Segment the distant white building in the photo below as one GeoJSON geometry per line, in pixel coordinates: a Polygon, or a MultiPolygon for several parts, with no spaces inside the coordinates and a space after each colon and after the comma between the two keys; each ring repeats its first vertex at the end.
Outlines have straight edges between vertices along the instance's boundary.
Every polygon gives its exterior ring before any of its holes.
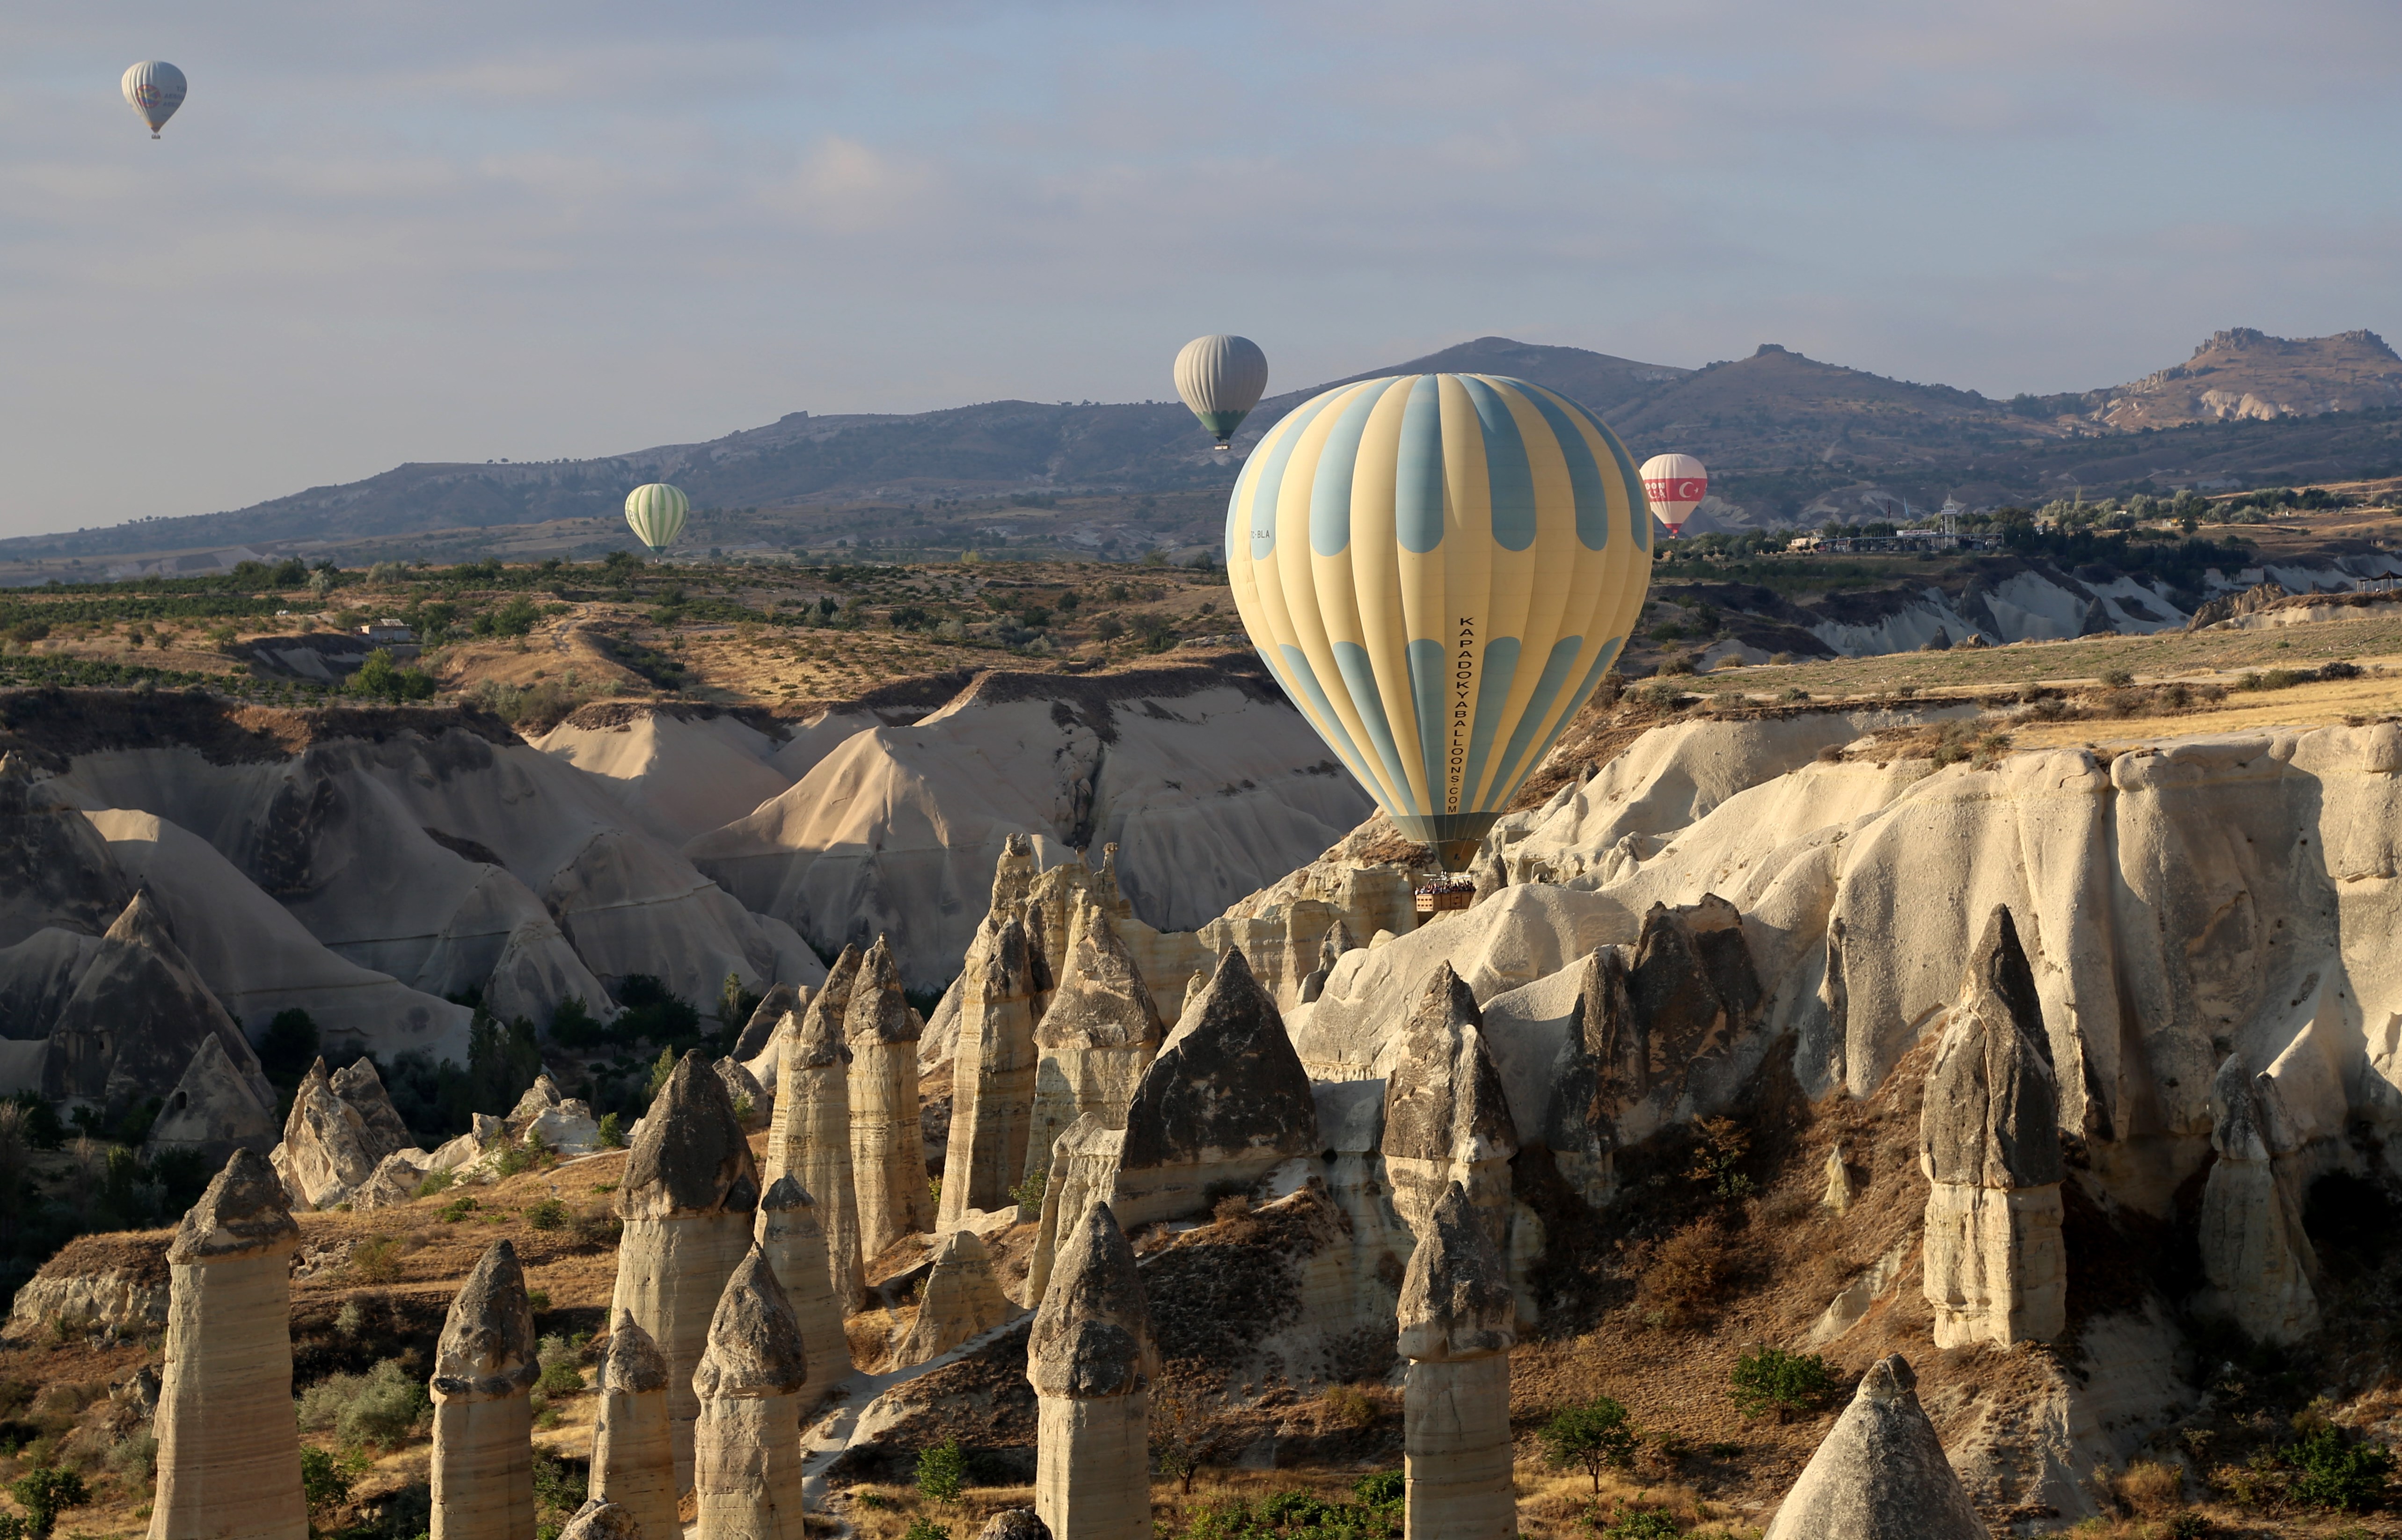
{"type": "Polygon", "coordinates": [[[366,639],[377,644],[410,644],[414,642],[413,631],[405,624],[396,618],[385,618],[362,625],[358,631],[366,639]]]}

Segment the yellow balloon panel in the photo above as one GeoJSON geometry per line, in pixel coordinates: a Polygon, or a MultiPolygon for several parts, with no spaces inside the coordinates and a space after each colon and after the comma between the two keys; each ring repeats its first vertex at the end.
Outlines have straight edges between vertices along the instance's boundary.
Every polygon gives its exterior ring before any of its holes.
{"type": "Polygon", "coordinates": [[[1605,424],[1565,396],[1522,380],[1472,374],[1393,377],[1338,387],[1312,399],[1275,425],[1250,455],[1230,502],[1225,550],[1235,599],[1249,636],[1293,702],[1405,832],[1442,844],[1481,838],[1620,653],[1649,584],[1652,519],[1632,458],[1605,424]]]}

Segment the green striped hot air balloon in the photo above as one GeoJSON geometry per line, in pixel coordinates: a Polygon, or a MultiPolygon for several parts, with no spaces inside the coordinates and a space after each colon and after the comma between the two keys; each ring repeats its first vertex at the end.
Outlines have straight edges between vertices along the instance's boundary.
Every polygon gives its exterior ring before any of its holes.
{"type": "Polygon", "coordinates": [[[675,541],[683,529],[689,513],[689,502],[684,493],[671,484],[655,483],[636,488],[626,497],[625,515],[630,529],[656,557],[675,541]]]}
{"type": "Polygon", "coordinates": [[[1489,376],[1437,374],[1387,378],[1334,387],[1271,427],[1250,456],[1231,499],[1225,546],[1233,595],[1251,640],[1295,705],[1405,834],[1431,844],[1446,869],[1463,871],[1491,826],[1620,653],[1650,581],[1651,516],[1635,464],[1614,433],[1573,400],[1525,381],[1489,376]]]}

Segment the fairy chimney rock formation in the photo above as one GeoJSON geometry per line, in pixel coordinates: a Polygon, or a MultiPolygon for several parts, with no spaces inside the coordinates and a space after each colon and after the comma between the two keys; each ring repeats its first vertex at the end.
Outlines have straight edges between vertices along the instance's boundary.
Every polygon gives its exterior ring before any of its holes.
{"type": "Polygon", "coordinates": [[[238,1149],[182,1220],[167,1253],[171,1276],[164,1371],[154,1418],[157,1474],[149,1540],[309,1540],[309,1518],[301,1489],[297,1429],[293,1418],[288,1260],[299,1239],[282,1184],[264,1156],[238,1149]]]}
{"type": "Polygon", "coordinates": [[[272,1102],[262,1104],[227,1053],[221,1040],[213,1035],[203,1038],[148,1133],[145,1148],[153,1155],[169,1149],[191,1151],[208,1166],[220,1167],[237,1148],[267,1155],[279,1141],[272,1102]]]}
{"type": "Polygon", "coordinates": [[[778,1030],[787,1015],[796,1016],[806,1004],[800,988],[790,983],[772,983],[752,1011],[728,1057],[749,1066],[774,1047],[778,1030]]]}
{"type": "Polygon", "coordinates": [[[1151,1527],[1148,1427],[1149,1388],[1159,1365],[1151,1317],[1134,1254],[1109,1205],[1095,1203],[1068,1230],[1053,1276],[1029,1331],[1028,1378],[1037,1395],[1039,1437],[1035,1511],[1059,1540],[1111,1540],[1150,1534],[1151,1527]]]}
{"type": "Polygon", "coordinates": [[[947,1140],[937,1231],[953,1230],[973,1211],[993,1211],[1015,1203],[1012,1193],[1028,1170],[1029,1136],[1037,1062],[1031,956],[1023,921],[1014,916],[979,929],[967,954],[961,984],[960,1017],[953,1066],[954,1107],[947,1140]]]}
{"type": "Polygon", "coordinates": [[[245,1036],[181,951],[157,901],[145,888],[137,891],[108,928],[50,1028],[41,1071],[43,1095],[53,1100],[76,1099],[113,1113],[172,1092],[204,1038],[214,1035],[258,1097],[272,1106],[273,1095],[245,1036]]]}
{"type": "Polygon", "coordinates": [[[285,1124],[283,1140],[273,1151],[270,1162],[283,1179],[294,1206],[310,1210],[334,1207],[370,1177],[386,1151],[379,1150],[360,1113],[334,1091],[324,1061],[321,1056],[302,1079],[285,1124]]]}
{"type": "Polygon", "coordinates": [[[679,1489],[676,1480],[668,1407],[669,1366],[654,1340],[628,1313],[616,1316],[601,1365],[588,1482],[591,1498],[613,1506],[630,1519],[642,1533],[657,1535],[678,1534],[679,1489]]]}
{"type": "Polygon", "coordinates": [[[623,1505],[597,1498],[588,1499],[573,1516],[559,1533],[559,1540],[644,1540],[645,1530],[636,1516],[623,1505]]]}
{"type": "Polygon", "coordinates": [[[1921,1165],[1931,1185],[1926,1209],[1924,1292],[1935,1308],[1934,1337],[1938,1347],[2053,1341],[2064,1327],[2065,1272],[2056,1084],[2033,976],[2008,909],[1997,905],[1990,917],[1940,1041],[1926,1088],[1922,1113],[1921,1165]]]}
{"type": "Polygon", "coordinates": [[[1509,1409],[1510,1354],[1516,1341],[1517,1305],[1503,1258],[1463,1186],[1455,1181],[1433,1206],[1405,1272],[1397,1312],[1400,1352],[1409,1359],[1404,1390],[1405,1532],[1408,1536],[1465,1540],[1510,1540],[1518,1533],[1512,1470],[1509,1409]]]}
{"type": "Polygon", "coordinates": [[[1853,1400],[1809,1461],[1766,1531],[1765,1540],[1987,1540],[1989,1528],[1971,1504],[1914,1392],[1914,1373],[1898,1354],[1873,1364],[1863,1377],[1853,1400]]]}
{"type": "Polygon", "coordinates": [[[1322,940],[1316,967],[1302,979],[1298,997],[1301,1003],[1313,1003],[1319,997],[1333,969],[1345,954],[1360,946],[1345,919],[1338,914],[1322,940]]]}
{"type": "Polygon", "coordinates": [[[1645,1098],[1650,1089],[1648,1048],[1632,1002],[1628,969],[1617,947],[1604,945],[1587,956],[1581,967],[1575,1019],[1553,1069],[1553,1096],[1546,1114],[1544,1137],[1562,1177],[1593,1207],[1603,1207],[1616,1195],[1615,1153],[1630,1134],[1636,1139],[1652,1131],[1647,1127],[1628,1131],[1622,1126],[1630,1110],[1645,1098]]]}
{"type": "Polygon", "coordinates": [[[362,1057],[330,1075],[328,1083],[335,1095],[358,1115],[366,1134],[366,1149],[377,1163],[394,1152],[416,1146],[416,1138],[400,1116],[370,1059],[362,1057]]]}
{"type": "Polygon", "coordinates": [[[2311,1280],[2315,1259],[2294,1203],[2278,1177],[2258,1083],[2240,1054],[2229,1056],[2215,1078],[2212,1093],[2215,1119],[2212,1140],[2217,1158],[2207,1176],[2200,1224],[2202,1261],[2207,1286],[2201,1301],[2203,1309],[2231,1320],[2255,1340],[2280,1344],[2293,1342],[2317,1329],[2321,1313],[2311,1280]]]}
{"type": "Polygon", "coordinates": [[[769,1180],[791,1174],[815,1200],[817,1221],[822,1229],[834,1297],[846,1313],[859,1307],[864,1299],[864,1272],[853,1176],[849,1080],[852,1054],[843,1037],[844,1019],[862,959],[858,947],[846,947],[794,1029],[786,1034],[780,1058],[779,1096],[769,1136],[769,1180]]]}
{"type": "Polygon", "coordinates": [[[1820,1205],[1839,1215],[1847,1213],[1856,1198],[1856,1189],[1841,1145],[1830,1148],[1824,1165],[1825,1186],[1820,1205]]]}
{"type": "Polygon", "coordinates": [[[1123,1126],[1138,1085],[1158,1052],[1165,1033],[1153,999],[1113,921],[1086,893],[1075,892],[1062,969],[1049,1004],[1033,1029],[1039,1057],[1025,1171],[1048,1168],[1053,1142],[1077,1118],[1090,1112],[1111,1127],[1123,1126]]]}
{"type": "Polygon", "coordinates": [[[880,936],[863,958],[847,1007],[843,1033],[851,1055],[849,1078],[852,1173],[863,1258],[873,1258],[902,1237],[932,1229],[932,1203],[920,1122],[917,1055],[923,1024],[908,1005],[888,941],[880,936]]]}
{"type": "Polygon", "coordinates": [[[728,1056],[716,1060],[712,1068],[725,1086],[741,1126],[747,1133],[769,1127],[773,1102],[758,1079],[736,1058],[728,1056]]]}
{"type": "Polygon", "coordinates": [[[1275,1005],[1237,948],[1227,951],[1191,1018],[1145,1071],[1127,1111],[1113,1205],[1123,1222],[1139,1224],[1205,1210],[1209,1189],[1247,1189],[1288,1160],[1316,1155],[1321,1148],[1311,1084],[1275,1005]]]}
{"type": "Polygon", "coordinates": [[[616,1205],[624,1225],[611,1318],[630,1313],[654,1339],[670,1365],[670,1414],[679,1491],[691,1480],[693,1423],[700,1409],[691,1382],[707,1344],[711,1322],[727,1281],[751,1250],[758,1186],[753,1158],[721,1080],[697,1050],[681,1060],[657,1095],[629,1154],[616,1205]]]}
{"type": "Polygon", "coordinates": [[[800,1540],[805,1533],[802,1506],[801,1393],[808,1379],[807,1354],[794,1313],[764,1254],[753,1249],[728,1281],[709,1327],[706,1351],[693,1378],[701,1410],[696,1432],[695,1490],[699,1534],[713,1540],[800,1540]]]}
{"type": "Polygon", "coordinates": [[[486,1251],[453,1299],[438,1341],[431,1387],[435,1409],[431,1540],[521,1540],[535,1519],[530,1392],[539,1374],[532,1314],[521,1268],[511,1243],[502,1239],[486,1251]]]}
{"type": "Polygon", "coordinates": [[[1498,1245],[1505,1230],[1512,1200],[1509,1161],[1518,1152],[1517,1134],[1498,1073],[1483,1040],[1481,1012],[1470,990],[1447,963],[1439,964],[1403,1029],[1400,1055],[1386,1081],[1382,1149],[1396,1212],[1414,1232],[1421,1232],[1449,1189],[1462,1186],[1498,1245]]]}
{"type": "Polygon", "coordinates": [[[921,1364],[1013,1317],[1017,1312],[1001,1290],[986,1244],[973,1231],[961,1230],[948,1235],[922,1288],[919,1307],[911,1329],[892,1356],[893,1368],[921,1364]]]}
{"type": "Polygon", "coordinates": [[[827,1391],[854,1369],[844,1327],[844,1313],[835,1299],[828,1269],[825,1237],[810,1195],[796,1178],[787,1174],[772,1183],[759,1203],[755,1241],[785,1292],[799,1328],[810,1370],[801,1394],[805,1414],[819,1404],[827,1391]]]}

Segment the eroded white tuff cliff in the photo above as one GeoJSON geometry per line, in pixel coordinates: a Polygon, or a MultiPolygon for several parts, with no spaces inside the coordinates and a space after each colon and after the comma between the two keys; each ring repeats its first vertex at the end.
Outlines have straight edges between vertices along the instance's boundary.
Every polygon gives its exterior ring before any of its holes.
{"type": "Polygon", "coordinates": [[[1971,1503],[1915,1393],[1915,1375],[1902,1355],[1894,1354],[1871,1366],[1846,1409],[1813,1455],[1766,1531],[1766,1540],[1986,1540],[1991,1531],[1971,1503]]]}
{"type": "Polygon", "coordinates": [[[953,1108],[946,1147],[937,1231],[955,1230],[969,1213],[996,1210],[1016,1203],[1013,1194],[1027,1172],[1037,1058],[1034,1012],[1035,964],[1023,921],[1014,915],[979,928],[965,959],[960,984],[959,1022],[952,1062],[953,1108]]]}
{"type": "Polygon", "coordinates": [[[818,1406],[828,1391],[854,1368],[844,1327],[844,1313],[835,1297],[828,1266],[825,1236],[811,1197],[796,1178],[788,1174],[775,1178],[760,1201],[756,1224],[756,1243],[784,1289],[808,1354],[808,1375],[800,1394],[805,1416],[818,1406]]]}
{"type": "Polygon", "coordinates": [[[292,1413],[289,1258],[299,1238],[281,1183],[263,1157],[247,1148],[237,1151],[181,1222],[169,1250],[171,1290],[164,1368],[155,1422],[158,1474],[148,1533],[151,1540],[307,1540],[311,1528],[301,1488],[297,1430],[292,1413]]]}
{"type": "Polygon", "coordinates": [[[2009,910],[1997,906],[1991,914],[1940,1043],[1927,1081],[1921,1119],[1921,1167],[1931,1185],[1926,1209],[1925,1294],[1935,1308],[1934,1337],[1939,1348],[2052,1341],[2065,1327],[2066,1258],[2062,1231],[2061,1162],[2056,1089],[2035,983],[2009,910]]]}
{"type": "Polygon", "coordinates": [[[801,1395],[808,1376],[806,1352],[793,1311],[765,1256],[754,1248],[731,1275],[709,1327],[706,1350],[692,1379],[701,1409],[696,1431],[695,1491],[698,1533],[716,1540],[800,1540],[806,1530],[802,1510],[801,1395]]]}
{"type": "Polygon", "coordinates": [[[1123,1126],[1138,1085],[1159,1050],[1165,1032],[1149,990],[1107,911],[1081,890],[1062,906],[1067,912],[1064,967],[1033,1031],[1039,1055],[1027,1147],[1027,1174],[1049,1167],[1051,1144],[1076,1119],[1090,1113],[1108,1127],[1123,1126]]]}
{"type": "Polygon", "coordinates": [[[511,1243],[504,1239],[490,1246],[455,1295],[437,1345],[431,1392],[435,1403],[431,1533],[435,1540],[520,1540],[534,1521],[531,1390],[540,1372],[531,1311],[520,1265],[511,1243]]]}
{"type": "Polygon", "coordinates": [[[656,1342],[629,1313],[615,1315],[601,1366],[587,1486],[593,1500],[614,1506],[643,1535],[678,1533],[679,1487],[676,1478],[668,1402],[670,1368],[656,1342]]]}
{"type": "Polygon", "coordinates": [[[926,1362],[1012,1317],[1017,1313],[1000,1287],[987,1245],[974,1232],[961,1229],[947,1235],[920,1292],[920,1301],[910,1330],[891,1354],[891,1367],[902,1368],[926,1362]]]}
{"type": "Polygon", "coordinates": [[[1057,1265],[1031,1326],[1028,1346],[1028,1377],[1038,1396],[1039,1437],[1035,1510],[1057,1540],[1147,1540],[1153,1532],[1150,1499],[1149,1396],[1159,1363],[1150,1312],[1133,1252],[1108,1204],[1094,1203],[1068,1226],[1057,1265]]]}
{"type": "Polygon", "coordinates": [[[2320,1312],[2312,1279],[2316,1258],[2302,1226],[2300,1209],[2277,1167],[2271,1142],[2282,1119],[2271,1116],[2265,1104],[2278,1094],[2275,1081],[2251,1074],[2242,1054],[2231,1054],[2218,1071],[2212,1092],[2216,1116],[2211,1141],[2217,1155],[2206,1180],[2199,1229],[2202,1267],[2208,1286],[2200,1301],[2205,1310],[2232,1320],[2259,1341],[2281,1343],[2295,1342],[2318,1328],[2320,1312]]]}
{"type": "Polygon", "coordinates": [[[1466,1188],[1454,1180],[1425,1217],[1405,1274],[1398,1303],[1399,1348],[1409,1362],[1404,1388],[1405,1534],[1409,1540],[1512,1540],[1517,1533],[1510,1424],[1510,1354],[1516,1342],[1517,1308],[1504,1261],[1466,1188]]]}
{"type": "Polygon", "coordinates": [[[854,1184],[849,1085],[851,1053],[841,1030],[861,961],[857,947],[847,948],[828,973],[826,983],[807,1005],[798,1025],[783,1033],[777,1108],[769,1134],[768,1177],[793,1176],[812,1198],[826,1253],[829,1282],[835,1302],[846,1312],[858,1308],[864,1299],[864,1270],[854,1184]]]}
{"type": "Polygon", "coordinates": [[[850,1106],[851,1164],[863,1256],[872,1259],[902,1237],[932,1230],[932,1207],[920,1121],[918,1060],[923,1024],[906,1002],[890,946],[881,936],[863,957],[846,1009],[843,1030],[850,1056],[848,1091],[850,1106]]]}
{"type": "Polygon", "coordinates": [[[669,1364],[669,1408],[679,1492],[692,1483],[693,1425],[700,1410],[692,1380],[707,1344],[710,1326],[728,1280],[752,1247],[753,1215],[760,1192],[753,1157],[719,1078],[696,1050],[680,1061],[652,1105],[629,1155],[617,1198],[617,1213],[624,1222],[611,1318],[630,1314],[652,1336],[669,1364]]]}

